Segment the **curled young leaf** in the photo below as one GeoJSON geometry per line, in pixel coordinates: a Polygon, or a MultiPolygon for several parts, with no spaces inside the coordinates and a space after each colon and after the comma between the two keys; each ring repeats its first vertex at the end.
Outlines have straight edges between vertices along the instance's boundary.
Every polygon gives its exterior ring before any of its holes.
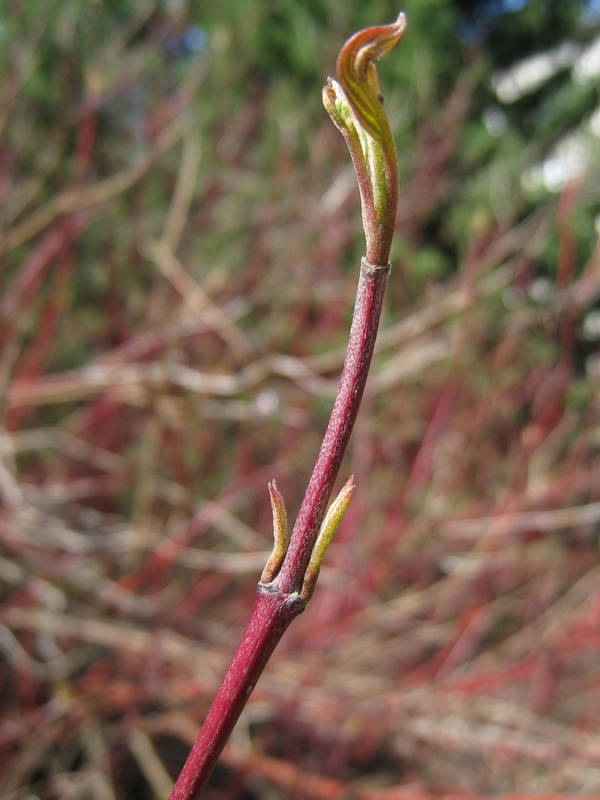
{"type": "Polygon", "coordinates": [[[323,102],[334,123],[346,140],[358,179],[367,249],[367,257],[370,263],[387,264],[395,223],[398,195],[398,167],[394,140],[379,92],[378,78],[374,61],[389,50],[399,41],[406,27],[406,16],[401,13],[395,23],[370,28],[360,31],[350,38],[343,47],[337,60],[338,81],[329,78],[323,92],[323,102]]]}
{"type": "Polygon", "coordinates": [[[400,39],[406,29],[406,17],[404,13],[400,13],[396,22],[389,25],[372,27],[358,32],[347,41],[340,52],[337,62],[337,73],[346,95],[360,125],[374,138],[383,144],[389,130],[387,119],[380,100],[377,72],[374,61],[392,48],[400,39]]]}

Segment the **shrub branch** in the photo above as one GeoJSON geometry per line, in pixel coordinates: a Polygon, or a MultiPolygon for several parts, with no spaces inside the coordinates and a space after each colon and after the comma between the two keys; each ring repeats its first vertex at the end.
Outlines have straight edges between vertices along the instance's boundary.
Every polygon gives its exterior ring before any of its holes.
{"type": "Polygon", "coordinates": [[[292,620],[303,611],[313,592],[324,556],[354,491],[353,476],[349,479],[327,511],[327,507],[361,402],[373,353],[390,268],[389,257],[398,199],[397,158],[392,134],[381,102],[374,60],[390,49],[401,37],[407,23],[402,13],[392,25],[369,28],[354,35],[343,47],[337,62],[338,80],[329,79],[323,93],[324,105],[347,142],[358,179],[366,241],[366,258],[362,258],[352,325],[338,392],[317,460],[288,543],[287,518],[284,501],[274,481],[269,484],[274,530],[274,548],[262,574],[251,619],[198,737],[170,796],[170,800],[191,800],[199,797],[230,734],[269,658],[292,620]]]}

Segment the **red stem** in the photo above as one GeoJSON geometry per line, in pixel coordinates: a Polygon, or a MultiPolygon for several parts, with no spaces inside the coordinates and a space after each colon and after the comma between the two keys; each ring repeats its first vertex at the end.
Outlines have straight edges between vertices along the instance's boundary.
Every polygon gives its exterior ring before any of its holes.
{"type": "Polygon", "coordinates": [[[317,460],[295,523],[285,560],[275,582],[283,592],[289,593],[300,590],[310,555],[342,462],[363,394],[373,353],[390,266],[375,266],[362,259],[353,318],[345,361],[337,395],[317,460]]]}
{"type": "Polygon", "coordinates": [[[268,660],[293,618],[303,611],[305,606],[299,595],[308,563],[350,436],[362,398],[373,353],[390,265],[373,266],[363,258],[348,346],[338,392],[321,448],[294,527],[287,552],[279,574],[269,586],[259,585],[253,614],[215,700],[172,792],[169,800],[196,800],[200,795],[231,732],[268,660]]]}
{"type": "Polygon", "coordinates": [[[197,739],[168,800],[191,800],[199,797],[255,685],[278,642],[294,617],[304,609],[304,605],[297,595],[285,595],[277,590],[271,592],[259,584],[253,613],[245,632],[197,739]]]}

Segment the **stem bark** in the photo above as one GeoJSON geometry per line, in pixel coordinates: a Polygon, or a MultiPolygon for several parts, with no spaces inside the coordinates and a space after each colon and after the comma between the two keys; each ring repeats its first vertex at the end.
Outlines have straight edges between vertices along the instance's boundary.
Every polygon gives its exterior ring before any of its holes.
{"type": "Polygon", "coordinates": [[[295,523],[287,553],[276,583],[286,593],[300,591],[306,568],[342,462],[362,398],[374,349],[385,291],[390,271],[390,264],[375,266],[362,259],[353,317],[344,365],[336,398],[322,443],[319,454],[295,523]]]}
{"type": "Polygon", "coordinates": [[[300,596],[306,570],[346,449],[362,398],[373,353],[390,265],[374,265],[362,259],[353,318],[345,361],[338,391],[324,439],[297,518],[281,569],[270,585],[259,584],[253,614],[202,728],[168,800],[196,800],[204,787],[226,742],[267,662],[291,621],[304,610],[305,605],[300,596]]]}

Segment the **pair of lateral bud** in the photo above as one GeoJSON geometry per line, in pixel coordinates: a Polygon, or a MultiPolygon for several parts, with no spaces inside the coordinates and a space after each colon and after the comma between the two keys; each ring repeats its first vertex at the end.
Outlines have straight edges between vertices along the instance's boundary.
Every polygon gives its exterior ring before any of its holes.
{"type": "MultiPolygon", "coordinates": [[[[353,474],[343,487],[329,508],[322,522],[305,572],[301,589],[299,593],[300,600],[305,604],[309,601],[313,593],[326,551],[331,542],[345,512],[355,489],[353,474]]],[[[272,583],[279,573],[286,555],[289,542],[287,513],[283,497],[276,484],[274,479],[268,483],[273,520],[274,547],[261,576],[260,585],[267,586],[272,583]]]]}

